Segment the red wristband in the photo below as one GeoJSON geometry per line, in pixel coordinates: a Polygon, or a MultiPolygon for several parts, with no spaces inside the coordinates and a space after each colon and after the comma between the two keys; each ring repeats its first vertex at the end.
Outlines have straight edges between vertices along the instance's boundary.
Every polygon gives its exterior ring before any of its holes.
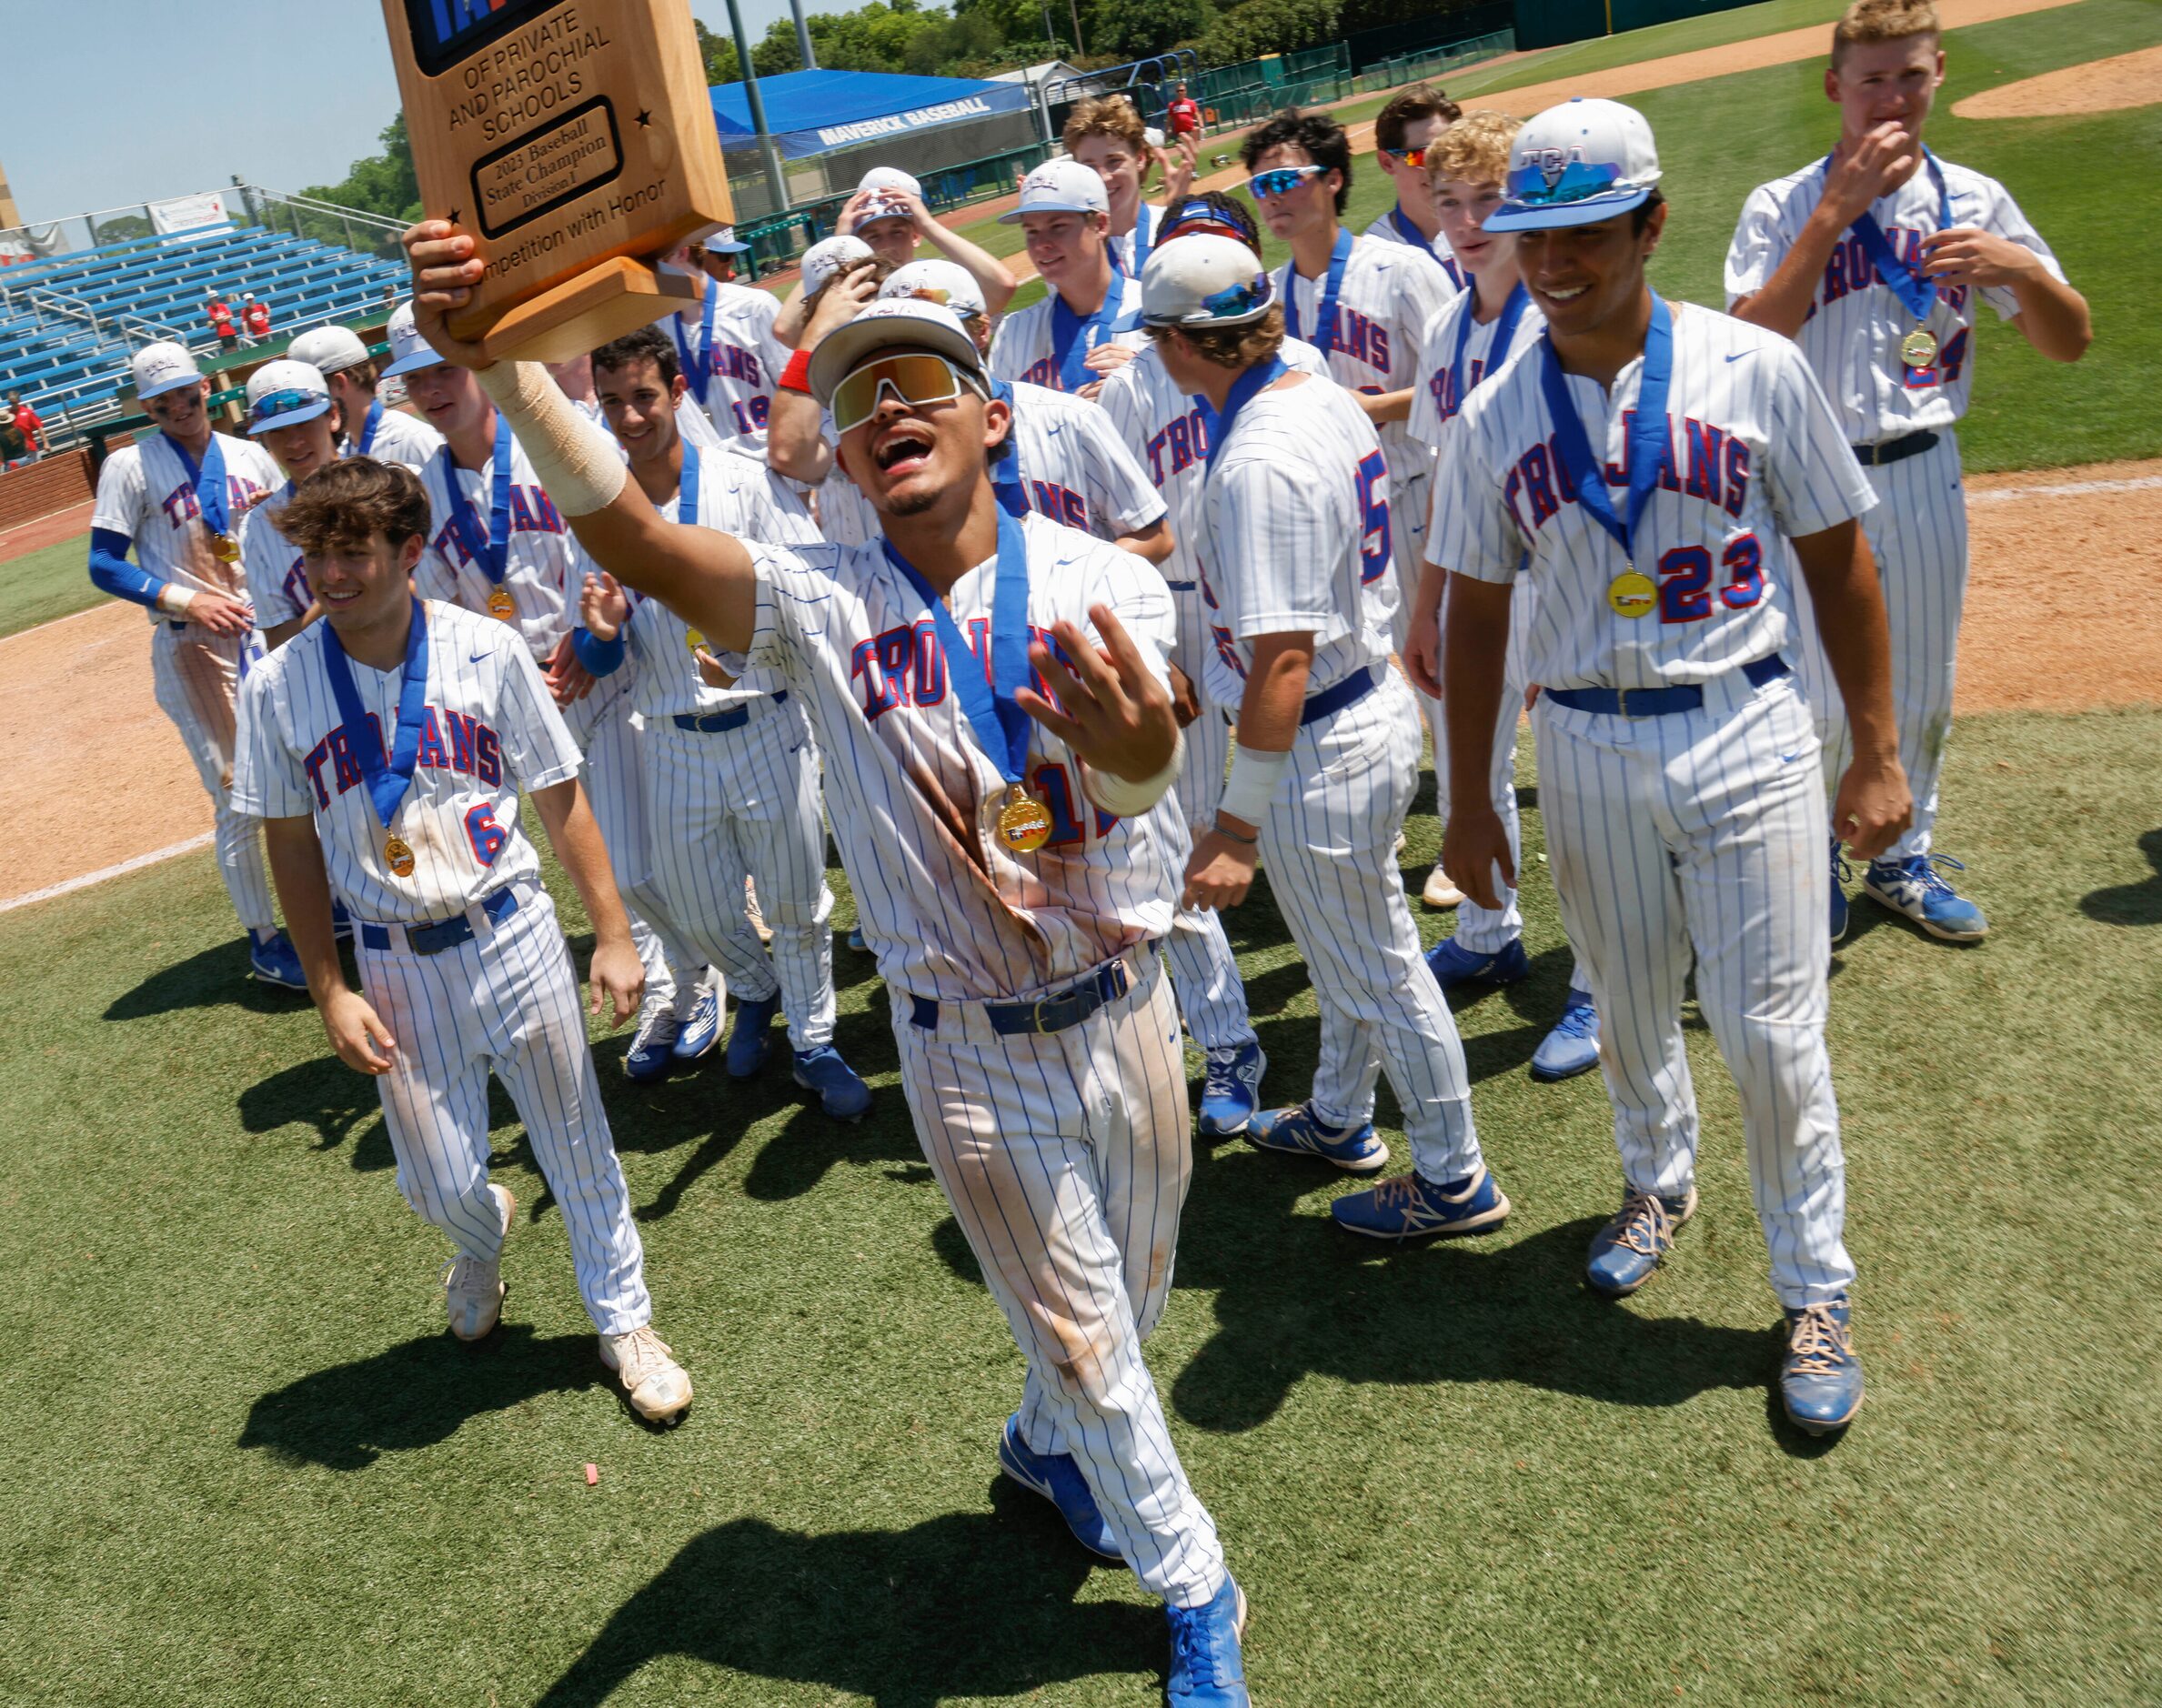
{"type": "Polygon", "coordinates": [[[809,395],[809,375],[810,361],[810,351],[799,348],[793,353],[776,381],[778,388],[809,395]]]}

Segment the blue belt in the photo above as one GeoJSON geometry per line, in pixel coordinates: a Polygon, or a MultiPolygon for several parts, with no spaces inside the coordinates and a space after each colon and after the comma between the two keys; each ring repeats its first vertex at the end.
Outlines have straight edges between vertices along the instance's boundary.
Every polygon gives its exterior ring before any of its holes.
{"type": "Polygon", "coordinates": [[[1880,467],[1895,463],[1926,451],[1935,447],[1940,437],[1936,432],[1923,430],[1872,445],[1858,445],[1851,447],[1858,460],[1864,467],[1880,467]]]}
{"type": "Polygon", "coordinates": [[[1370,666],[1364,671],[1355,672],[1306,700],[1300,721],[1302,728],[1360,701],[1377,687],[1381,679],[1381,668],[1370,666]]]}
{"type": "Polygon", "coordinates": [[[1182,581],[1167,579],[1165,584],[1168,589],[1176,592],[1189,593],[1196,590],[1198,584],[1195,580],[1186,580],[1182,581]]]}
{"type": "Polygon", "coordinates": [[[189,626],[187,620],[166,618],[166,625],[170,630],[177,632],[185,631],[189,626]]]}
{"type": "MultiPolygon", "coordinates": [[[[431,956],[469,941],[476,933],[468,917],[461,914],[434,924],[406,928],[407,951],[419,956],[431,956]]],[[[492,922],[498,925],[518,909],[517,891],[507,887],[487,897],[478,906],[492,922]]],[[[380,924],[364,923],[359,928],[363,947],[387,952],[393,947],[389,930],[380,924]]]]}
{"type": "MultiPolygon", "coordinates": [[[[1705,697],[1702,686],[1689,685],[1649,689],[1624,689],[1599,688],[1544,690],[1547,698],[1568,709],[1636,718],[1662,716],[1701,709],[1705,697]]],[[[1752,686],[1760,686],[1791,674],[1784,658],[1775,654],[1744,664],[1739,670],[1752,686]]]]}
{"type": "MultiPolygon", "coordinates": [[[[1054,1034],[1081,1023],[1104,1006],[1127,993],[1131,980],[1127,961],[1123,956],[1102,966],[1063,990],[1033,1002],[1011,1003],[987,1002],[980,1005],[993,1030],[1002,1035],[1054,1034]]],[[[940,1004],[930,999],[912,995],[911,1024],[929,1031],[937,1028],[940,1004]]]]}
{"type": "MultiPolygon", "coordinates": [[[[673,717],[673,724],[677,728],[704,733],[724,732],[745,727],[751,715],[753,703],[747,701],[736,707],[703,716],[679,714],[673,717]]],[[[771,703],[776,706],[785,703],[788,698],[788,690],[780,690],[770,696],[771,703]]]]}

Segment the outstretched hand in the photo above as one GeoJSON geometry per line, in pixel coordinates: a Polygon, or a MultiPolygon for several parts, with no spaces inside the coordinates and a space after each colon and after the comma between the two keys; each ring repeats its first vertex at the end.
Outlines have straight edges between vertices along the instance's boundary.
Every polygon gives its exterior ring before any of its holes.
{"type": "Polygon", "coordinates": [[[1157,776],[1171,761],[1177,742],[1177,726],[1169,692],[1146,664],[1137,646],[1107,605],[1097,604],[1088,613],[1103,644],[1097,646],[1072,620],[1061,619],[1051,630],[1064,660],[1041,639],[1030,647],[1031,661],[1058,703],[1025,686],[1016,692],[1016,704],[1091,767],[1137,783],[1157,776]]]}
{"type": "Polygon", "coordinates": [[[479,371],[493,364],[478,341],[458,339],[448,329],[447,315],[469,303],[486,267],[474,255],[474,239],[445,221],[427,219],[410,226],[401,236],[413,275],[412,298],[417,329],[434,350],[450,364],[479,371]]]}
{"type": "Polygon", "coordinates": [[[580,598],[580,622],[589,634],[603,643],[613,641],[621,631],[628,616],[628,601],[615,578],[604,570],[587,572],[582,584],[580,598]]]}

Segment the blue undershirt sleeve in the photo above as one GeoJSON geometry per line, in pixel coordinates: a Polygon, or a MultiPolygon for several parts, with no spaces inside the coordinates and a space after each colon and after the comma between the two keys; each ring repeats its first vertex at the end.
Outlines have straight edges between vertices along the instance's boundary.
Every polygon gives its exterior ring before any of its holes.
{"type": "Polygon", "coordinates": [[[581,625],[572,630],[573,653],[580,664],[596,678],[604,678],[615,672],[623,663],[626,653],[625,641],[620,631],[613,640],[600,641],[581,625]]]}
{"type": "Polygon", "coordinates": [[[93,528],[88,562],[89,578],[101,592],[155,609],[166,584],[127,559],[133,544],[127,536],[115,529],[93,528]]]}

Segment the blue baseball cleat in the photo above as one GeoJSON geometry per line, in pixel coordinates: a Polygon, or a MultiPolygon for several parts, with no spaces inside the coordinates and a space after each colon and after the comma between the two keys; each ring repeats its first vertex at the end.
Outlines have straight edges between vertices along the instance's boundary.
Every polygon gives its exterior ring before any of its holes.
{"type": "Polygon", "coordinates": [[[342,903],[334,899],[331,910],[335,939],[342,941],[350,940],[353,934],[353,927],[350,916],[342,903]]]}
{"type": "Polygon", "coordinates": [[[1542,1082],[1557,1082],[1584,1073],[1598,1066],[1600,1029],[1597,1009],[1590,992],[1572,987],[1561,1016],[1535,1050],[1528,1068],[1532,1078],[1542,1082]]]}
{"type": "Polygon", "coordinates": [[[1673,1245],[1678,1227],[1693,1214],[1699,1201],[1694,1186],[1682,1200],[1627,1190],[1620,1211],[1594,1237],[1589,1249],[1586,1274],[1590,1286],[1606,1297],[1620,1298],[1634,1292],[1646,1282],[1673,1245]]]}
{"type": "Polygon", "coordinates": [[[1503,949],[1488,955],[1463,948],[1453,937],[1443,940],[1425,953],[1426,964],[1444,993],[1458,987],[1475,984],[1501,986],[1518,982],[1529,975],[1529,959],[1520,939],[1511,940],[1503,949]]]}
{"type": "MultiPolygon", "coordinates": [[[[867,1085],[830,1044],[794,1053],[793,1078],[799,1087],[820,1093],[824,1112],[831,1118],[852,1120],[860,1118],[870,1107],[872,1096],[867,1085]]],[[[731,1040],[731,1073],[734,1051],[731,1040]]],[[[743,1023],[739,1008],[739,1027],[743,1023]]]]}
{"type": "Polygon", "coordinates": [[[1830,940],[1835,946],[1842,941],[1848,929],[1849,919],[1849,901],[1844,886],[1850,874],[1849,866],[1843,857],[1841,841],[1834,837],[1831,845],[1831,872],[1829,918],[1830,940]]]}
{"type": "Polygon", "coordinates": [[[1851,1342],[1849,1301],[1844,1297],[1835,1301],[1785,1311],[1789,1337],[1780,1372],[1780,1394],[1788,1420],[1805,1433],[1821,1436],[1845,1428],[1861,1407],[1865,1395],[1863,1370],[1851,1342]]]}
{"type": "Polygon", "coordinates": [[[747,1079],[758,1073],[769,1057],[769,1026],[781,1003],[778,990],[769,998],[737,1001],[734,1025],[730,1033],[726,1056],[726,1070],[732,1078],[747,1079]]]}
{"type": "Polygon", "coordinates": [[[1321,1124],[1309,1103],[1292,1108],[1281,1108],[1252,1115],[1244,1134],[1255,1147],[1282,1154],[1316,1156],[1350,1173],[1363,1175],[1379,1171],[1389,1160],[1389,1150],[1376,1137],[1370,1121],[1353,1130],[1321,1124]]]}
{"type": "Polygon", "coordinates": [[[1905,916],[1938,939],[1956,942],[1977,941],[1987,934],[1987,922],[1980,909],[1954,890],[1936,869],[1943,865],[1964,872],[1964,864],[1947,856],[1935,854],[1871,861],[1864,877],[1864,890],[1880,904],[1905,916]]]}
{"type": "Polygon", "coordinates": [[[688,1010],[679,1004],[677,1034],[670,1050],[673,1060],[683,1064],[700,1059],[714,1048],[719,1038],[722,1020],[722,1003],[713,972],[702,972],[688,1010]]]}
{"type": "Polygon", "coordinates": [[[852,950],[865,953],[868,949],[868,943],[860,926],[850,928],[847,935],[847,945],[852,950]]]}
{"type": "Polygon", "coordinates": [[[1259,1106],[1259,1090],[1268,1060],[1256,1040],[1242,1045],[1208,1051],[1204,1082],[1198,1117],[1199,1130],[1204,1137],[1233,1136],[1246,1130],[1259,1106]]]}
{"type": "Polygon", "coordinates": [[[305,992],[307,989],[307,979],[295,949],[283,931],[274,931],[266,938],[258,938],[251,931],[249,935],[249,976],[258,981],[283,989],[305,992]]]}
{"type": "Polygon", "coordinates": [[[649,995],[641,1009],[638,1028],[623,1060],[624,1072],[633,1082],[649,1083],[665,1079],[674,1067],[674,1046],[681,1030],[672,997],[663,1000],[649,995]]]}
{"type": "Polygon", "coordinates": [[[1085,1479],[1071,1454],[1037,1454],[1021,1439],[1018,1412],[1007,1420],[998,1448],[998,1460],[1004,1474],[1054,1504],[1077,1541],[1091,1552],[1110,1560],[1123,1562],[1121,1551],[1101,1514],[1085,1479]]]}
{"type": "Polygon", "coordinates": [[[1166,1682],[1166,1708],[1252,1708],[1245,1684],[1241,1643],[1248,1612],[1245,1595],[1233,1580],[1228,1579],[1213,1599],[1195,1608],[1166,1607],[1172,1650],[1166,1682]]]}
{"type": "Polygon", "coordinates": [[[1366,1191],[1339,1197],[1331,1206],[1332,1217],[1347,1231],[1379,1239],[1402,1240],[1473,1233],[1497,1228],[1510,1213],[1511,1204],[1483,1165],[1469,1180],[1448,1186],[1435,1184],[1414,1172],[1393,1178],[1366,1191]]]}

